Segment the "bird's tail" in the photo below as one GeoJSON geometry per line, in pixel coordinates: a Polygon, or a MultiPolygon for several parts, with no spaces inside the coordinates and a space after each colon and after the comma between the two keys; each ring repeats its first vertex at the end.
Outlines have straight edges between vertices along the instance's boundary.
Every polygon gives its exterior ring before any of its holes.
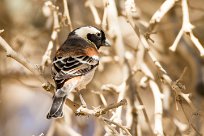
{"type": "Polygon", "coordinates": [[[64,102],[66,98],[66,96],[62,97],[58,97],[54,95],[53,98],[53,102],[50,110],[48,114],[47,115],[47,119],[54,118],[62,117],[63,115],[62,109],[63,109],[64,102]]]}

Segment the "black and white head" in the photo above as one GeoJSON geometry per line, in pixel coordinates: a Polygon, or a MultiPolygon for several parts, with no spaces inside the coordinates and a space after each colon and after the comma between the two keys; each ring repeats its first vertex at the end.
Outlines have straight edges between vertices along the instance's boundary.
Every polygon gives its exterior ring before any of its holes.
{"type": "Polygon", "coordinates": [[[102,46],[110,46],[109,42],[106,40],[105,33],[101,30],[91,26],[83,26],[85,27],[81,27],[74,30],[69,34],[69,36],[74,35],[76,35],[88,41],[89,42],[91,42],[95,44],[98,49],[102,46]]]}

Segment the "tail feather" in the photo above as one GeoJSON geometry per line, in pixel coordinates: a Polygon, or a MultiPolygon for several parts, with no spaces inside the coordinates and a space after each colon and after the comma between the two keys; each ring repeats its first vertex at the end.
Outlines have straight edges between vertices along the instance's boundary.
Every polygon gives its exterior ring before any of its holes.
{"type": "Polygon", "coordinates": [[[58,97],[54,96],[53,98],[53,102],[50,110],[48,114],[47,115],[47,119],[54,118],[62,117],[63,116],[63,112],[62,112],[65,99],[66,99],[66,96],[62,97],[58,97]]]}

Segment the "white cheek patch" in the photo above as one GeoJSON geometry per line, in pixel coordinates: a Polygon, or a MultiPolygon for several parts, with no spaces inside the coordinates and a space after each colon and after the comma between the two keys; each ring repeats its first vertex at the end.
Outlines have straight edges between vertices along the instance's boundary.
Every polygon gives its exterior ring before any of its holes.
{"type": "Polygon", "coordinates": [[[88,33],[93,34],[100,33],[100,31],[99,30],[95,28],[90,26],[85,26],[87,27],[82,27],[76,30],[75,29],[75,34],[81,37],[86,39],[87,37],[87,35],[88,33]]]}

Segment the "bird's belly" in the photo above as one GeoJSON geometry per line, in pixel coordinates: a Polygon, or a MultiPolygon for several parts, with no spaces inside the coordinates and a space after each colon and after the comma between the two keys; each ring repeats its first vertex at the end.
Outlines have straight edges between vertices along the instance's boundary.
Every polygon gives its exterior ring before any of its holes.
{"type": "Polygon", "coordinates": [[[80,89],[78,90],[85,89],[87,84],[91,81],[93,77],[95,72],[95,67],[92,71],[81,77],[80,81],[78,83],[78,87],[76,88],[80,89]]]}
{"type": "Polygon", "coordinates": [[[96,68],[95,67],[92,71],[83,76],[75,77],[67,81],[62,88],[57,90],[55,94],[55,95],[63,97],[63,96],[67,95],[71,92],[76,88],[79,90],[84,89],[85,89],[87,84],[91,81],[94,75],[95,71],[96,68]]]}
{"type": "Polygon", "coordinates": [[[56,90],[56,91],[55,95],[59,97],[64,97],[64,96],[69,94],[69,93],[73,91],[71,90],[73,90],[77,87],[78,83],[81,79],[80,77],[75,77],[65,82],[62,88],[56,90]]]}

